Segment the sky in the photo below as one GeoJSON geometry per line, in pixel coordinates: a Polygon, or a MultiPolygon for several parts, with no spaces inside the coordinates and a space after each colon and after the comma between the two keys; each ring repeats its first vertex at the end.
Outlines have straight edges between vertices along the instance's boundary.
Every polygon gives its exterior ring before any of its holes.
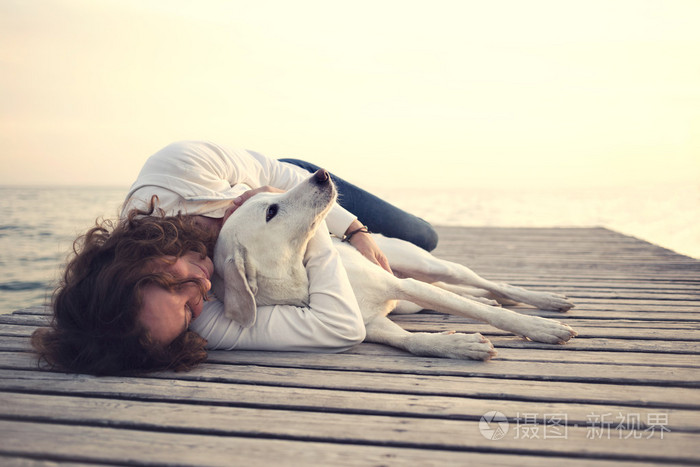
{"type": "Polygon", "coordinates": [[[700,2],[695,0],[478,1],[462,0],[388,1],[230,0],[0,0],[0,184],[89,185],[130,186],[146,157],[174,140],[199,139],[256,150],[274,157],[296,157],[309,160],[363,186],[444,188],[483,187],[600,187],[653,184],[699,185],[700,169],[700,2]]]}

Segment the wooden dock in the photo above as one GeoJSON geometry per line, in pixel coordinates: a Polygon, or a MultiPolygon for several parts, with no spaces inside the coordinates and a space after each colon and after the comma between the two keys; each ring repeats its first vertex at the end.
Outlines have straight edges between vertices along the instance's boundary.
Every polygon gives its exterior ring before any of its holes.
{"type": "Polygon", "coordinates": [[[468,265],[483,276],[535,289],[566,293],[577,305],[566,315],[518,307],[522,313],[559,318],[578,330],[579,336],[563,347],[530,342],[488,326],[430,312],[394,318],[409,330],[481,332],[492,340],[500,355],[489,363],[418,357],[387,347],[364,343],[341,355],[257,352],[211,352],[208,362],[190,373],[159,373],[147,377],[117,378],[62,374],[38,370],[27,341],[31,332],[47,320],[44,308],[28,309],[0,317],[0,465],[9,465],[289,465],[462,465],[481,463],[491,465],[619,465],[622,460],[639,464],[700,464],[700,261],[603,228],[578,229],[471,228],[441,227],[437,256],[468,265]]]}

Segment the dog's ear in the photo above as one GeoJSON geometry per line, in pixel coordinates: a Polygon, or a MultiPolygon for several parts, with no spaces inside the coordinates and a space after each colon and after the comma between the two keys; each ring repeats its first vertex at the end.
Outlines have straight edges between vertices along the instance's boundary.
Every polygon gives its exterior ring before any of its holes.
{"type": "Polygon", "coordinates": [[[225,263],[222,273],[225,285],[224,306],[226,316],[238,323],[246,328],[250,327],[255,323],[256,317],[256,304],[254,296],[257,288],[255,281],[255,275],[254,271],[246,271],[245,256],[244,252],[236,251],[235,253],[227,257],[225,263]],[[253,283],[249,283],[249,277],[253,283]]]}

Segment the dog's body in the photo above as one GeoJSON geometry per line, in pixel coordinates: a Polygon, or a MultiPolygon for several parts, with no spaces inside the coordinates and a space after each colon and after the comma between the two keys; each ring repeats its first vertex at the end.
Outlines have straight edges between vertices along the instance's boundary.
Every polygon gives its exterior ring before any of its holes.
{"type": "MultiPolygon", "coordinates": [[[[375,240],[388,259],[395,276],[367,260],[351,245],[334,238],[362,313],[367,333],[366,341],[391,345],[419,355],[487,360],[496,354],[489,341],[479,334],[441,333],[409,333],[386,317],[392,312],[407,313],[428,309],[476,319],[532,340],[549,343],[564,343],[577,334],[568,326],[553,320],[520,314],[494,305],[522,302],[547,310],[568,311],[573,305],[560,295],[531,291],[505,284],[497,284],[480,277],[464,266],[436,258],[422,249],[402,240],[375,235],[375,240]]],[[[244,326],[254,324],[256,305],[289,304],[303,306],[308,304],[308,283],[303,263],[304,253],[309,240],[335,201],[337,191],[325,171],[319,171],[303,183],[284,194],[258,194],[239,208],[223,226],[215,250],[214,260],[216,272],[213,281],[214,293],[223,301],[227,315],[244,326]]]]}

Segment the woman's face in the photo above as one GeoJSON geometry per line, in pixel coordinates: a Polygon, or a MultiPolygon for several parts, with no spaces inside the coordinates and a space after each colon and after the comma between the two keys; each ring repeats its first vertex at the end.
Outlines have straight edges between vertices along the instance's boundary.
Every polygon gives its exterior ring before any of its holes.
{"type": "MultiPolygon", "coordinates": [[[[201,314],[203,307],[203,300],[200,289],[196,283],[189,283],[171,291],[154,284],[142,288],[143,302],[139,317],[141,323],[147,330],[154,341],[162,345],[167,345],[187,330],[191,322],[201,314]]],[[[157,261],[153,268],[153,272],[166,272],[173,275],[177,280],[186,280],[191,279],[201,282],[208,291],[211,287],[211,279],[214,269],[212,261],[207,257],[203,258],[197,253],[191,251],[179,258],[165,257],[163,261],[157,261]]]]}

